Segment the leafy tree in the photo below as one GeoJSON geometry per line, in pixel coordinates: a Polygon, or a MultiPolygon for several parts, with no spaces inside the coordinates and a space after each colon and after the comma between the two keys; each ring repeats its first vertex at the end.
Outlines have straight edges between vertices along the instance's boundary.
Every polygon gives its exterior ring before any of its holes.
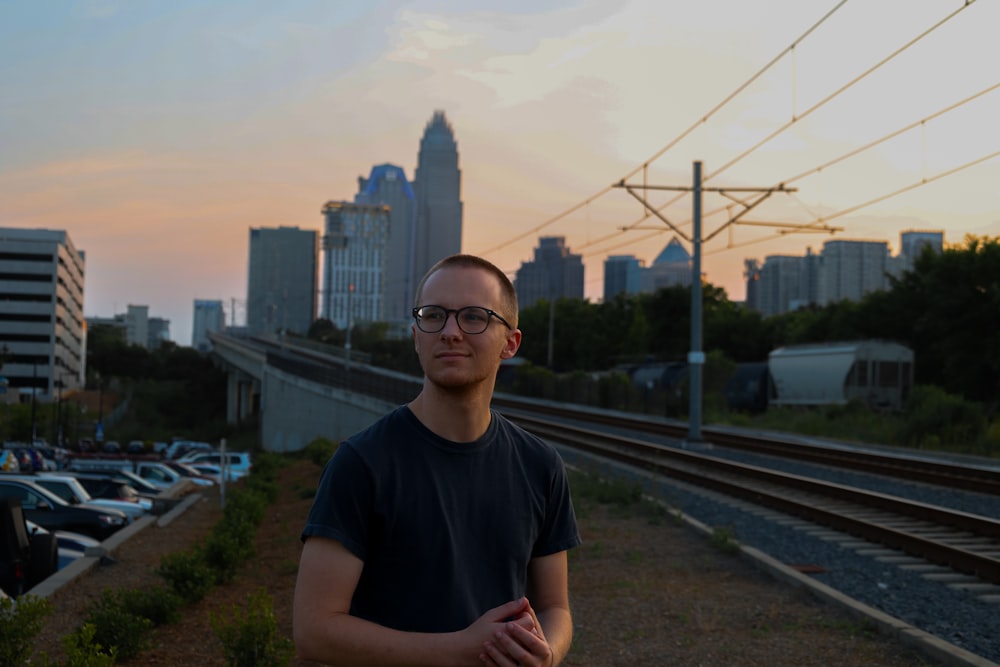
{"type": "Polygon", "coordinates": [[[939,255],[927,252],[915,261],[914,270],[893,281],[892,297],[896,304],[897,321],[905,323],[909,331],[900,331],[915,351],[917,383],[937,385],[949,392],[969,399],[995,403],[1000,393],[1000,341],[995,334],[997,313],[1000,313],[1000,241],[996,238],[981,238],[970,236],[965,238],[965,245],[946,249],[939,255]]]}
{"type": "Polygon", "coordinates": [[[310,327],[307,334],[308,339],[332,345],[342,346],[345,342],[346,336],[345,332],[337,327],[331,320],[325,318],[321,318],[314,321],[310,327]]]}

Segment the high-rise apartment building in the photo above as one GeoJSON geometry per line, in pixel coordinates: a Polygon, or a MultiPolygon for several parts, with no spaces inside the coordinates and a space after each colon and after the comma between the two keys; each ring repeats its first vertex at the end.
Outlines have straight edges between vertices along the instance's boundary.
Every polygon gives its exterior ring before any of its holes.
{"type": "Polygon", "coordinates": [[[20,390],[22,396],[34,394],[39,400],[53,400],[60,391],[81,387],[85,376],[85,345],[86,325],[83,312],[85,265],[85,254],[75,248],[67,232],[41,229],[0,228],[0,352],[3,358],[0,373],[6,380],[6,391],[20,390]]]}
{"type": "Polygon", "coordinates": [[[619,294],[631,295],[639,293],[641,289],[643,266],[643,261],[632,255],[613,255],[606,258],[604,264],[604,280],[603,299],[606,303],[619,294]]]}
{"type": "Polygon", "coordinates": [[[277,333],[287,331],[304,334],[308,331],[316,317],[318,262],[318,233],[313,230],[304,230],[297,227],[251,228],[249,232],[249,261],[247,303],[247,327],[250,334],[277,333]]]}
{"type": "Polygon", "coordinates": [[[888,242],[874,241],[831,240],[824,243],[822,254],[822,269],[820,306],[843,300],[858,301],[869,292],[888,289],[889,255],[888,242]]]}
{"type": "Polygon", "coordinates": [[[359,191],[355,198],[355,203],[369,205],[384,205],[389,207],[388,239],[385,251],[384,300],[382,308],[385,320],[392,322],[409,323],[410,319],[409,313],[416,284],[422,275],[417,275],[414,267],[417,211],[415,194],[402,168],[391,164],[382,164],[372,168],[369,178],[359,177],[359,191]]]}
{"type": "Polygon", "coordinates": [[[905,270],[912,270],[914,260],[927,246],[939,253],[944,245],[943,231],[908,231],[901,234],[900,255],[891,257],[887,241],[827,240],[818,256],[808,249],[805,256],[768,256],[762,266],[752,259],[745,260],[747,285],[747,306],[768,316],[795,310],[809,304],[825,305],[843,300],[858,301],[871,292],[890,288],[889,275],[898,275],[905,270]]]}
{"type": "Polygon", "coordinates": [[[517,272],[514,283],[520,308],[526,308],[541,300],[555,300],[561,298],[584,298],[584,267],[581,255],[571,253],[565,242],[565,236],[539,237],[539,245],[534,251],[534,260],[530,262],[523,262],[517,272]]]}
{"type": "Polygon", "coordinates": [[[898,273],[912,270],[915,262],[927,247],[934,252],[939,254],[943,251],[944,243],[944,231],[924,231],[910,230],[900,233],[900,247],[898,273]]]}
{"type": "Polygon", "coordinates": [[[756,297],[758,311],[768,317],[793,310],[802,300],[801,290],[805,265],[805,258],[800,256],[776,255],[769,255],[760,269],[756,297]]]}
{"type": "Polygon", "coordinates": [[[387,274],[387,252],[391,216],[389,207],[382,205],[367,205],[330,201],[324,207],[325,225],[323,238],[324,262],[322,316],[335,324],[338,328],[347,329],[359,321],[385,321],[385,278],[387,274]]]}
{"type": "Polygon", "coordinates": [[[418,280],[434,263],[447,256],[460,252],[462,247],[463,205],[461,199],[461,176],[457,146],[452,128],[442,111],[435,111],[421,139],[414,179],[414,189],[417,205],[417,219],[414,252],[413,274],[418,280]]]}
{"type": "Polygon", "coordinates": [[[144,305],[136,305],[128,304],[125,315],[125,340],[128,345],[136,345],[144,348],[149,349],[149,307],[144,305]]]}
{"type": "Polygon", "coordinates": [[[222,332],[225,328],[225,318],[222,300],[194,300],[194,306],[192,336],[192,347],[200,352],[206,353],[211,351],[211,343],[208,336],[209,332],[222,332]]]}

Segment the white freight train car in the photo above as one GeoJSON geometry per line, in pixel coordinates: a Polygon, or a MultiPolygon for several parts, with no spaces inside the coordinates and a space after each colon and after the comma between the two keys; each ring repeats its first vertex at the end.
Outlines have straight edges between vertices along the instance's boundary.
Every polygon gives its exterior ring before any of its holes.
{"type": "Polygon", "coordinates": [[[914,356],[912,350],[898,343],[874,340],[848,342],[798,345],[777,348],[770,353],[768,363],[770,376],[776,396],[771,398],[770,405],[805,406],[844,404],[852,400],[859,400],[874,408],[900,410],[913,384],[914,356]]]}

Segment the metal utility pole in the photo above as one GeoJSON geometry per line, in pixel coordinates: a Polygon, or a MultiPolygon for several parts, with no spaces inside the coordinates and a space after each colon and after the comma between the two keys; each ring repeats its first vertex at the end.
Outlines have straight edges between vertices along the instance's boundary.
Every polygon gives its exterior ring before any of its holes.
{"type": "Polygon", "coordinates": [[[702,183],[702,161],[694,161],[693,166],[693,182],[691,186],[661,186],[641,184],[628,184],[623,180],[613,186],[623,188],[643,205],[646,211],[658,218],[680,237],[692,245],[692,269],[690,347],[688,356],[690,400],[688,441],[694,443],[701,442],[702,402],[702,382],[705,354],[702,348],[702,323],[703,317],[701,272],[702,244],[713,238],[724,229],[735,224],[746,224],[784,228],[792,232],[834,232],[842,229],[822,225],[741,221],[743,216],[776,192],[790,193],[798,190],[780,185],[767,188],[737,187],[716,187],[706,188],[702,183]],[[667,190],[693,193],[693,208],[692,235],[688,236],[646,199],[644,194],[636,191],[667,190]],[[702,196],[704,192],[717,192],[743,208],[705,238],[702,232],[702,196]],[[747,200],[742,200],[732,195],[743,192],[758,195],[747,200]]]}

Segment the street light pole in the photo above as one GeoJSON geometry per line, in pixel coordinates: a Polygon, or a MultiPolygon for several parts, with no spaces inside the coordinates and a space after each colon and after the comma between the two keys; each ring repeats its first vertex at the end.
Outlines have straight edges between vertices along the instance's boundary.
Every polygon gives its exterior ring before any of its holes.
{"type": "Polygon", "coordinates": [[[37,383],[37,363],[33,363],[33,382],[32,391],[31,414],[31,443],[33,447],[36,439],[36,405],[37,383]]]}
{"type": "Polygon", "coordinates": [[[99,391],[99,409],[96,432],[95,435],[95,441],[99,443],[103,441],[103,379],[98,372],[96,375],[98,381],[99,391]]]}

